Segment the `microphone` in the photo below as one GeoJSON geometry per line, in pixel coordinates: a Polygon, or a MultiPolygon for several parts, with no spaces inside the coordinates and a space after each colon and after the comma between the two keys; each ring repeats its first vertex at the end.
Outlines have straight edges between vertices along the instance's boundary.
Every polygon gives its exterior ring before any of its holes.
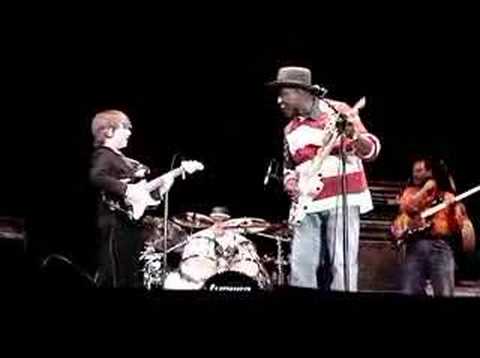
{"type": "Polygon", "coordinates": [[[342,133],[345,132],[348,123],[348,118],[346,114],[342,113],[338,113],[338,116],[336,124],[337,129],[342,133]]]}
{"type": "Polygon", "coordinates": [[[328,93],[328,89],[327,89],[316,84],[311,87],[315,96],[322,98],[328,93]]]}
{"type": "Polygon", "coordinates": [[[266,175],[265,176],[264,181],[264,185],[265,187],[268,183],[269,182],[272,169],[273,160],[270,160],[266,175]]]}

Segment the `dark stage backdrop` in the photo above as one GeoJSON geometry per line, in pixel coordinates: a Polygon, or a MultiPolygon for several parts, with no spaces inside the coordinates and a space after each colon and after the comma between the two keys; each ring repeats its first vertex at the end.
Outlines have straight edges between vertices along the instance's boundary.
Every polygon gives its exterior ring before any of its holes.
{"type": "MultiPolygon", "coordinates": [[[[385,20],[377,27],[362,27],[344,37],[323,36],[313,27],[287,31],[278,24],[269,28],[201,29],[176,33],[165,26],[109,27],[95,23],[63,36],[53,29],[37,33],[33,31],[22,41],[12,41],[4,69],[4,101],[1,148],[3,166],[0,193],[1,215],[27,216],[30,232],[29,245],[37,257],[53,252],[65,253],[90,270],[95,242],[93,235],[93,197],[87,179],[91,149],[90,120],[96,111],[111,108],[123,109],[133,120],[133,132],[127,154],[151,166],[157,175],[169,169],[174,154],[204,162],[206,170],[176,183],[171,193],[171,215],[190,210],[207,213],[212,205],[228,205],[234,216],[253,216],[278,221],[286,218],[288,202],[275,182],[264,188],[263,182],[268,160],[281,158],[281,135],[285,122],[276,111],[274,94],[264,88],[264,83],[273,79],[279,66],[292,64],[308,66],[312,69],[315,82],[329,88],[329,97],[353,103],[362,96],[367,96],[367,105],[362,114],[365,125],[382,140],[381,157],[367,166],[370,179],[405,180],[409,173],[412,156],[424,152],[441,156],[453,170],[460,192],[480,183],[477,155],[477,92],[479,56],[470,45],[473,35],[467,24],[453,35],[439,26],[436,32],[388,28],[385,20]]],[[[479,197],[466,201],[478,230],[479,197]]]]}

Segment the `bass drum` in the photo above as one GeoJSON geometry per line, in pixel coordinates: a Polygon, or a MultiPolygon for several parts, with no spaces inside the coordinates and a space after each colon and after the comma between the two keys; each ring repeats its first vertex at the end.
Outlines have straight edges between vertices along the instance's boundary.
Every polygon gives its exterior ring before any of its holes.
{"type": "Polygon", "coordinates": [[[254,245],[250,240],[247,239],[237,244],[237,251],[234,257],[230,260],[229,267],[229,271],[240,273],[252,279],[257,283],[259,288],[264,289],[271,289],[271,283],[269,275],[262,263],[254,245]]]}
{"type": "Polygon", "coordinates": [[[202,288],[202,284],[193,282],[189,280],[182,276],[180,272],[174,271],[168,274],[165,280],[163,287],[166,290],[199,290],[202,288]]]}
{"type": "Polygon", "coordinates": [[[226,271],[215,275],[208,279],[203,286],[203,290],[214,292],[231,292],[235,293],[248,292],[254,292],[258,291],[262,288],[259,282],[252,278],[247,275],[240,272],[232,271],[226,271]]]}
{"type": "Polygon", "coordinates": [[[237,243],[237,249],[236,254],[229,260],[228,268],[224,269],[219,269],[219,272],[206,280],[203,289],[214,292],[252,292],[260,290],[270,290],[272,287],[269,275],[261,263],[254,246],[248,239],[237,243]]]}

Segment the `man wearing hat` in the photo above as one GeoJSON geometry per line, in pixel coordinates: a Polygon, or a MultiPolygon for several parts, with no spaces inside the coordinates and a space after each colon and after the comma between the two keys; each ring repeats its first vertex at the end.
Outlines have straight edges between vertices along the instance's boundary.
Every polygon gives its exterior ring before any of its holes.
{"type": "Polygon", "coordinates": [[[278,90],[278,104],[284,115],[289,121],[284,130],[284,188],[294,202],[301,193],[298,186],[300,176],[311,167],[313,159],[319,155],[326,154],[320,168],[322,187],[311,193],[312,202],[305,211],[306,215],[294,228],[294,237],[292,243],[290,285],[311,288],[326,288],[339,291],[357,291],[360,214],[370,211],[373,207],[363,167],[363,161],[372,161],[378,156],[380,149],[380,141],[364,127],[357,112],[365,104],[361,100],[353,108],[345,103],[324,98],[320,95],[322,91],[320,87],[312,84],[310,70],[302,67],[283,67],[278,71],[277,80],[268,84],[278,90]],[[329,143],[329,128],[337,128],[341,118],[344,124],[338,138],[329,143]],[[328,148],[325,153],[321,153],[324,148],[328,148]],[[342,161],[342,152],[346,160],[342,161]],[[345,203],[346,211],[342,210],[345,203]],[[346,220],[345,231],[343,224],[346,220]]]}
{"type": "Polygon", "coordinates": [[[229,230],[225,229],[225,225],[231,217],[230,213],[228,208],[224,206],[214,206],[209,215],[214,222],[214,224],[209,228],[201,231],[199,234],[205,236],[212,235],[219,246],[218,249],[222,252],[233,252],[238,239],[243,239],[237,232],[233,230],[229,230]]]}

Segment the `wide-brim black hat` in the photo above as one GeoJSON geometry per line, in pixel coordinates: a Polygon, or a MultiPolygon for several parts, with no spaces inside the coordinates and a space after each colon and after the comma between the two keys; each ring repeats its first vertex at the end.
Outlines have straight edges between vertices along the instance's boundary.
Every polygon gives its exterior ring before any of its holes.
{"type": "Polygon", "coordinates": [[[308,68],[300,67],[290,66],[288,67],[283,67],[279,69],[276,80],[267,83],[266,85],[270,87],[277,88],[289,87],[294,88],[301,88],[313,92],[317,90],[317,86],[312,85],[312,79],[311,72],[308,68]]]}

